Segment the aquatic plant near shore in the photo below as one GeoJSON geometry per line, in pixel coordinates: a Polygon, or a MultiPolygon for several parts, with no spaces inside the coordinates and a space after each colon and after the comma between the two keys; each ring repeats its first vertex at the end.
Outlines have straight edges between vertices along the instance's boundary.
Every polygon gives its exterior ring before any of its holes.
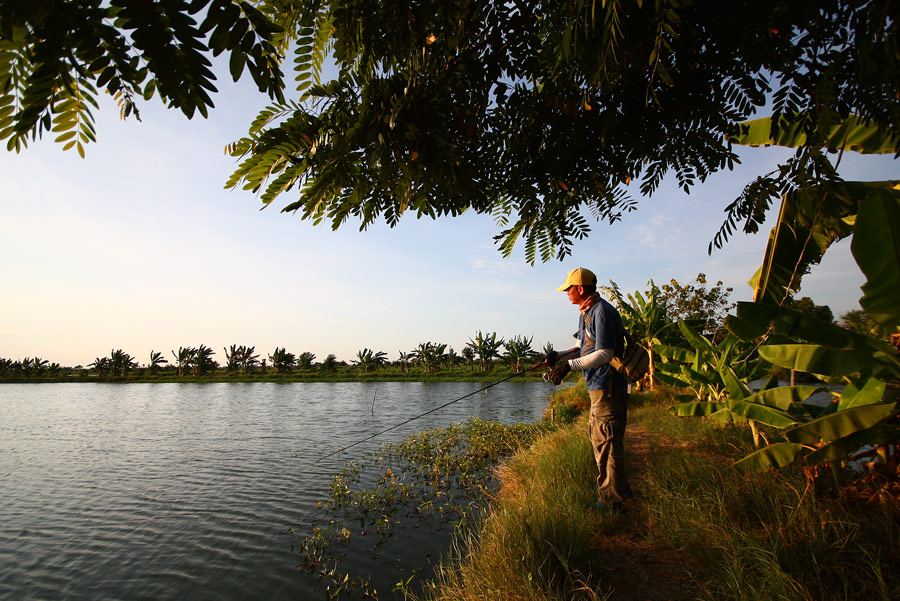
{"type": "MultiPolygon", "coordinates": [[[[495,469],[500,459],[531,443],[554,427],[548,422],[508,425],[476,419],[464,423],[417,433],[398,444],[384,444],[378,454],[368,454],[358,461],[350,462],[332,481],[330,488],[331,496],[317,505],[324,511],[327,524],[316,528],[298,543],[304,569],[325,579],[329,598],[334,599],[349,592],[369,598],[377,598],[378,593],[366,575],[351,574],[339,567],[343,558],[361,546],[378,554],[383,544],[406,528],[430,527],[435,530],[471,525],[495,489],[495,469]]],[[[414,573],[401,579],[403,591],[409,589],[414,573]]]]}

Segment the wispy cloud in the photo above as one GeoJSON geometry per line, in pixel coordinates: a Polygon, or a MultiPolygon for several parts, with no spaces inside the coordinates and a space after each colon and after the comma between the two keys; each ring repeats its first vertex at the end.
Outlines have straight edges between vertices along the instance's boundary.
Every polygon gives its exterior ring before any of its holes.
{"type": "Polygon", "coordinates": [[[682,245],[683,231],[682,222],[674,217],[657,213],[648,220],[635,228],[630,237],[632,241],[636,244],[655,249],[664,250],[669,250],[682,245]]]}

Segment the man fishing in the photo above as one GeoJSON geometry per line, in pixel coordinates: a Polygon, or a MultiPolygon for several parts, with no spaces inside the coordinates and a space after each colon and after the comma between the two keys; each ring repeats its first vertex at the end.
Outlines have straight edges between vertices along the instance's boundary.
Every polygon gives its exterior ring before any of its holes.
{"type": "Polygon", "coordinates": [[[624,327],[618,311],[597,293],[597,277],[590,270],[579,267],[568,272],[565,282],[557,291],[566,292],[571,303],[579,307],[578,345],[564,351],[551,351],[545,358],[545,364],[550,367],[550,380],[558,385],[572,369],[581,369],[591,401],[589,424],[589,434],[599,473],[597,481],[599,499],[596,506],[620,513],[624,512],[624,500],[633,496],[626,474],[624,450],[624,437],[627,419],[627,382],[609,363],[614,356],[624,352],[624,327]]]}

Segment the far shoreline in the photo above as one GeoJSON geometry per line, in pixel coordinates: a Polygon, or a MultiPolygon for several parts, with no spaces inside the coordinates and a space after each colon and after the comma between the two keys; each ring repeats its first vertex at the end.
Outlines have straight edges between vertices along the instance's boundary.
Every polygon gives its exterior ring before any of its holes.
{"type": "Polygon", "coordinates": [[[446,383],[491,383],[507,378],[512,382],[543,382],[543,372],[538,370],[513,372],[509,369],[483,372],[426,374],[422,373],[370,373],[354,374],[344,373],[322,374],[317,373],[272,375],[253,374],[249,375],[180,376],[174,375],[131,375],[125,376],[65,375],[38,377],[8,377],[0,378],[0,384],[98,383],[123,384],[174,383],[185,384],[234,383],[334,383],[357,382],[446,383]]]}

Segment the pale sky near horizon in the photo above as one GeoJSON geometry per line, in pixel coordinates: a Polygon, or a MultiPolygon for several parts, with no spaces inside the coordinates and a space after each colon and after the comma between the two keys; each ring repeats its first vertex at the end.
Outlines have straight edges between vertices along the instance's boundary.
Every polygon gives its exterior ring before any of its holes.
{"type": "MultiPolygon", "coordinates": [[[[753,292],[746,283],[759,266],[777,206],[770,210],[769,222],[755,237],[737,233],[724,248],[707,257],[707,246],[723,221],[723,210],[755,176],[771,170],[791,152],[783,148],[746,149],[735,171],[718,173],[686,195],[669,180],[650,198],[639,198],[639,209],[612,226],[596,222],[588,239],[576,243],[572,258],[527,266],[520,244],[511,260],[503,259],[492,242],[497,230],[490,217],[471,214],[434,221],[406,216],[393,230],[380,223],[361,233],[351,220],[336,232],[278,211],[293,198],[290,194],[262,212],[259,200],[249,192],[224,190],[224,184],[237,164],[222,148],[242,136],[264,102],[247,78],[236,86],[223,77],[210,118],[188,120],[178,111],[164,109],[157,99],[141,106],[143,121],[119,121],[117,107],[106,101],[95,114],[99,143],[88,145],[86,160],[46,138],[19,154],[0,150],[0,357],[18,359],[36,356],[66,365],[87,364],[119,347],[146,364],[151,350],[161,351],[171,360],[171,349],[207,344],[222,364],[225,345],[254,345],[261,358],[282,346],[296,354],[311,350],[320,362],[329,353],[350,362],[363,347],[386,352],[390,360],[426,341],[447,343],[459,352],[477,331],[533,337],[533,347],[570,345],[578,313],[556,289],[569,269],[583,265],[596,272],[602,285],[613,279],[623,291],[646,290],[648,280],[688,282],[701,272],[734,288],[731,300],[749,300],[753,292]]],[[[862,278],[845,241],[832,248],[804,282],[799,295],[830,306],[836,315],[858,307],[862,278]]],[[[899,179],[898,163],[892,157],[845,154],[840,169],[845,179],[899,179]]]]}

